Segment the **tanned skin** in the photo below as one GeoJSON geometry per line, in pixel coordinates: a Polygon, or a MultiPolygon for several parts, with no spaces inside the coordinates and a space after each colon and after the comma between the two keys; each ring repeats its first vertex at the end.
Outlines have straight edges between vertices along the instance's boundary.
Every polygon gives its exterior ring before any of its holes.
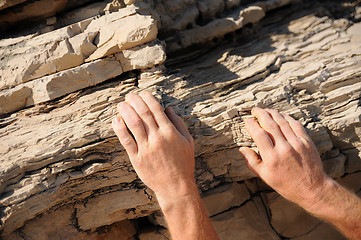
{"type": "Polygon", "coordinates": [[[189,133],[185,124],[181,118],[169,107],[164,111],[156,99],[148,92],[141,92],[139,95],[132,93],[126,95],[125,102],[118,104],[118,115],[113,122],[113,128],[121,143],[127,151],[131,162],[140,179],[150,188],[155,192],[157,199],[166,219],[172,239],[182,239],[217,240],[219,239],[211,223],[197,189],[194,176],[195,161],[194,160],[194,144],[193,139],[189,133]],[[127,129],[127,126],[134,137],[134,140],[127,129]]]}
{"type": "MultiPolygon", "coordinates": [[[[167,222],[172,239],[176,240],[181,239],[208,240],[219,239],[206,212],[198,192],[194,177],[194,141],[181,118],[169,107],[164,112],[158,101],[148,92],[143,91],[139,94],[130,93],[126,95],[125,101],[118,104],[118,115],[113,121],[113,129],[127,152],[131,162],[140,179],[150,188],[154,191],[167,222]]],[[[320,158],[314,145],[301,124],[289,116],[270,109],[253,108],[252,114],[255,118],[247,119],[246,128],[255,142],[259,150],[259,155],[249,148],[243,147],[239,150],[245,158],[248,166],[255,173],[265,182],[285,198],[299,205],[312,214],[333,224],[346,236],[351,239],[361,239],[361,200],[355,195],[342,187],[326,175],[323,170],[320,158]]]]}
{"type": "Polygon", "coordinates": [[[246,122],[246,128],[258,147],[260,156],[249,148],[244,147],[239,150],[244,156],[250,169],[254,172],[265,182],[285,198],[297,204],[315,216],[331,223],[341,232],[350,239],[361,239],[361,200],[355,195],[341,186],[325,174],[323,170],[321,160],[317,151],[312,141],[301,124],[288,115],[278,113],[276,110],[256,108],[252,109],[252,115],[257,119],[248,119],[246,122]]]}

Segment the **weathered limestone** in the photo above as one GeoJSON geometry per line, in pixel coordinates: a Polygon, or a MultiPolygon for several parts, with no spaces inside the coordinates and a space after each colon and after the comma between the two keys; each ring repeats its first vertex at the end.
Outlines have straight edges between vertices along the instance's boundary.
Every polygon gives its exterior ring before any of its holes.
{"type": "MultiPolygon", "coordinates": [[[[99,34],[99,42],[97,46],[97,50],[86,59],[86,61],[90,61],[104,57],[118,52],[122,50],[131,48],[141,44],[149,42],[155,39],[157,35],[157,28],[151,16],[145,16],[136,14],[125,18],[115,19],[111,19],[108,24],[99,26],[100,27],[99,34]],[[122,26],[128,26],[125,28],[122,26]]],[[[91,29],[92,25],[89,26],[91,29]]]]}
{"type": "Polygon", "coordinates": [[[216,188],[209,191],[202,198],[209,216],[212,216],[225,211],[233,207],[239,206],[251,197],[250,196],[247,187],[243,184],[233,183],[216,188]]]}
{"type": "Polygon", "coordinates": [[[153,212],[160,209],[154,200],[152,202],[143,191],[129,190],[119,191],[107,194],[94,199],[90,199],[84,206],[83,204],[76,206],[77,212],[76,211],[79,228],[83,230],[93,229],[127,219],[131,219],[149,215],[153,212]]]}
{"type": "Polygon", "coordinates": [[[153,194],[137,177],[123,148],[119,144],[110,126],[118,102],[123,100],[126,92],[148,90],[157,96],[164,106],[172,106],[185,121],[195,141],[196,181],[209,214],[222,239],[279,239],[286,237],[293,239],[344,239],[335,229],[315,219],[277,195],[250,172],[238,151],[239,146],[256,147],[244,127],[244,118],[250,117],[249,111],[252,106],[269,107],[292,115],[306,127],[320,154],[326,171],[333,178],[356,193],[361,194],[360,127],[360,96],[361,90],[359,70],[361,66],[360,35],[361,24],[324,15],[314,8],[303,10],[302,5],[288,6],[280,10],[276,8],[298,1],[268,0],[245,6],[242,1],[148,1],[149,5],[135,1],[100,2],[79,9],[49,21],[56,30],[45,33],[0,40],[1,63],[0,102],[0,160],[0,237],[4,239],[169,239],[166,225],[153,194]],[[247,22],[259,22],[260,32],[238,41],[240,35],[233,26],[242,26],[247,22]],[[214,37],[221,39],[227,33],[232,33],[236,38],[214,45],[214,37]],[[227,29],[217,28],[218,24],[232,26],[227,29]],[[177,56],[172,49],[179,49],[177,56]]]}
{"type": "MultiPolygon", "coordinates": [[[[165,61],[165,54],[163,46],[159,42],[146,45],[142,45],[155,39],[157,34],[157,28],[151,16],[138,15],[133,5],[95,20],[86,20],[44,35],[39,48],[34,50],[29,46],[38,41],[40,36],[25,42],[26,47],[19,48],[17,54],[5,48],[5,57],[8,61],[2,64],[0,88],[11,88],[0,93],[0,98],[13,103],[0,108],[0,114],[8,113],[39,103],[51,100],[72,92],[94,85],[117,76],[126,71],[150,68],[165,61]],[[117,61],[110,55],[118,52],[117,61]],[[103,60],[97,60],[108,56],[111,58],[103,60]],[[99,41],[94,45],[95,37],[99,41]],[[90,63],[83,64],[84,60],[90,63]],[[73,82],[73,78],[78,80],[73,82]],[[133,48],[140,45],[138,48],[133,48]]],[[[14,45],[20,45],[25,43],[21,42],[14,45]]]]}
{"type": "Polygon", "coordinates": [[[221,19],[217,19],[211,22],[204,26],[197,27],[190,30],[187,30],[180,33],[174,39],[167,42],[170,46],[169,51],[176,51],[185,48],[189,47],[195,44],[204,43],[218,37],[222,37],[226,34],[237,30],[241,28],[245,25],[249,23],[255,23],[265,16],[265,14],[261,7],[252,6],[245,9],[237,10],[232,13],[229,17],[221,19]],[[176,44],[180,41],[180,45],[176,44]]]}
{"type": "Polygon", "coordinates": [[[126,50],[124,50],[119,53],[115,55],[116,59],[121,63],[122,68],[124,72],[130,71],[136,69],[146,69],[162,63],[166,60],[166,56],[164,48],[161,43],[157,42],[153,42],[149,44],[145,44],[126,50]]]}
{"type": "Polygon", "coordinates": [[[0,10],[13,6],[26,1],[27,0],[1,0],[0,3],[0,10]]]}
{"type": "Polygon", "coordinates": [[[5,90],[0,93],[0,113],[8,113],[21,109],[26,106],[26,102],[28,98],[32,93],[32,91],[29,87],[22,85],[20,85],[16,87],[11,89],[5,90]]]}
{"type": "Polygon", "coordinates": [[[211,218],[213,225],[219,236],[222,240],[231,239],[280,239],[274,231],[271,228],[268,221],[266,212],[259,198],[255,196],[254,201],[250,201],[246,203],[243,207],[233,209],[227,212],[223,213],[211,218]]]}
{"type": "Polygon", "coordinates": [[[32,95],[26,104],[28,106],[57,98],[71,92],[91,86],[95,85],[108,79],[114,78],[123,72],[121,65],[115,58],[106,58],[87,63],[66,71],[62,71],[55,74],[34,80],[24,84],[33,90],[32,95]]]}
{"type": "Polygon", "coordinates": [[[310,215],[297,205],[292,203],[275,193],[270,193],[263,195],[267,205],[268,205],[271,217],[270,223],[277,233],[284,237],[293,238],[301,236],[305,233],[309,232],[322,222],[314,217],[310,215]]]}
{"type": "Polygon", "coordinates": [[[51,17],[62,11],[76,7],[92,1],[90,0],[39,0],[35,1],[27,0],[16,0],[12,1],[6,0],[2,0],[0,3],[0,10],[2,10],[0,17],[0,32],[5,32],[13,26],[18,23],[22,24],[26,21],[35,22],[39,21],[45,18],[51,17]]]}
{"type": "MultiPolygon", "coordinates": [[[[124,72],[136,69],[145,69],[150,68],[155,65],[163,63],[166,57],[163,46],[159,43],[152,43],[123,51],[115,56],[117,58],[111,57],[90,62],[71,69],[66,70],[21,84],[14,88],[0,92],[0,101],[4,107],[0,108],[0,113],[8,113],[25,107],[55,99],[66,94],[91,86],[95,85],[109,79],[116,77],[124,72]],[[6,102],[13,103],[10,105],[6,102]]],[[[80,44],[79,48],[83,47],[80,44]]]]}
{"type": "MultiPolygon", "coordinates": [[[[21,6],[14,10],[6,11],[8,10],[2,10],[6,12],[0,16],[0,29],[4,28],[7,24],[11,25],[17,22],[32,18],[45,18],[54,15],[58,12],[64,10],[67,4],[67,0],[41,0],[33,2],[29,1],[21,1],[26,3],[22,6],[21,6]]],[[[5,3],[8,7],[10,5],[5,3]]],[[[20,0],[16,2],[21,2],[20,0]]]]}

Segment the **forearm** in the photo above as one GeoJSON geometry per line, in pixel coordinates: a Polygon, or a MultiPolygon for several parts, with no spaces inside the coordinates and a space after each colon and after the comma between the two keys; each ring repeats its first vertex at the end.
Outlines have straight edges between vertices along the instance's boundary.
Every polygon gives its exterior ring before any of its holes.
{"type": "Polygon", "coordinates": [[[312,206],[305,210],[307,210],[317,217],[325,220],[332,224],[341,231],[344,235],[350,239],[361,239],[361,199],[354,194],[347,190],[331,179],[330,178],[322,189],[320,189],[320,193],[316,196],[318,202],[312,206]]]}
{"type": "Polygon", "coordinates": [[[169,193],[161,194],[157,194],[158,201],[164,214],[171,235],[174,240],[182,239],[217,240],[219,239],[213,227],[207,214],[195,184],[186,187],[188,190],[181,189],[177,189],[175,194],[169,193]]]}

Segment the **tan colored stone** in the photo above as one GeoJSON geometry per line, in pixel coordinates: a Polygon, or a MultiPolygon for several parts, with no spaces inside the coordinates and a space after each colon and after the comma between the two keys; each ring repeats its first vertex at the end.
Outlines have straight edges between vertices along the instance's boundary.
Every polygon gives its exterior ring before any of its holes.
{"type": "Polygon", "coordinates": [[[276,233],[272,229],[269,224],[268,220],[267,215],[260,199],[255,197],[253,201],[247,202],[244,206],[237,208],[231,210],[220,214],[216,216],[211,218],[212,223],[215,229],[219,236],[223,240],[253,239],[262,239],[266,240],[275,239],[280,239],[276,233]]]}
{"type": "Polygon", "coordinates": [[[77,229],[74,224],[68,224],[73,222],[73,214],[74,210],[71,205],[69,205],[62,207],[56,211],[50,211],[43,214],[37,217],[36,220],[25,225],[25,226],[22,230],[22,238],[29,239],[33,239],[44,240],[51,239],[56,240],[69,239],[76,235],[77,235],[77,239],[83,240],[87,239],[87,234],[84,232],[79,233],[77,229]]]}
{"type": "Polygon", "coordinates": [[[295,204],[290,202],[282,197],[276,193],[271,193],[267,194],[263,194],[266,203],[269,207],[271,218],[270,223],[277,233],[284,237],[293,238],[301,236],[307,233],[313,229],[320,224],[320,220],[312,216],[300,207],[295,204]]]}
{"type": "Polygon", "coordinates": [[[137,231],[134,225],[128,220],[126,220],[119,222],[115,223],[110,226],[105,227],[105,229],[103,229],[102,233],[97,236],[96,237],[97,240],[116,240],[114,239],[121,240],[128,240],[132,237],[137,233],[137,231]]]}
{"type": "Polygon", "coordinates": [[[249,199],[250,195],[247,188],[245,184],[232,183],[234,184],[229,184],[221,186],[206,192],[202,197],[202,199],[205,205],[208,215],[212,216],[225,211],[233,207],[239,206],[249,199]]]}
{"type": "MultiPolygon", "coordinates": [[[[104,216],[116,210],[105,207],[120,204],[112,198],[117,191],[139,191],[146,196],[147,204],[137,207],[138,198],[130,201],[127,209],[136,209],[127,213],[121,212],[120,216],[135,218],[134,222],[140,226],[148,218],[136,219],[150,214],[154,198],[144,193],[144,187],[137,178],[124,150],[120,145],[110,126],[118,102],[124,100],[124,95],[130,91],[147,90],[158,94],[166,106],[172,106],[185,120],[196,142],[196,174],[198,187],[202,191],[207,191],[230,182],[246,180],[252,177],[237,149],[240,145],[257,149],[244,127],[244,118],[249,117],[249,109],[253,106],[269,107],[291,114],[309,129],[312,138],[325,161],[337,158],[341,153],[347,156],[346,171],[357,172],[361,146],[360,113],[359,107],[361,58],[358,49],[357,34],[340,27],[340,22],[328,17],[319,17],[319,12],[310,8],[291,15],[285,8],[272,14],[271,22],[266,16],[264,23],[268,26],[248,40],[233,45],[227,41],[205,52],[198,47],[187,53],[180,44],[179,56],[170,55],[165,66],[144,70],[139,74],[132,72],[75,93],[66,95],[1,118],[0,171],[0,203],[3,207],[1,217],[1,238],[17,239],[22,230],[44,222],[39,217],[53,211],[54,215],[63,213],[58,207],[65,204],[87,207],[87,200],[94,209],[98,205],[104,210],[94,216],[89,213],[86,224],[102,225],[97,229],[86,233],[98,234],[109,229],[104,216]],[[305,23],[299,25],[294,19],[305,23]]],[[[11,64],[26,60],[19,70],[12,72],[22,81],[45,63],[58,42],[70,39],[84,32],[96,32],[106,25],[105,18],[111,17],[114,21],[137,13],[121,10],[38,36],[25,37],[1,42],[0,55],[6,58],[0,64],[2,70],[10,52],[19,58],[11,64]],[[31,56],[37,56],[44,52],[37,65],[28,71],[31,56]]],[[[269,206],[258,199],[259,192],[271,190],[257,183],[249,185],[253,195],[249,201],[218,214],[217,228],[224,239],[278,239],[271,227],[265,211],[269,206]]],[[[180,28],[194,29],[196,23],[189,20],[196,14],[196,0],[188,1],[158,1],[154,8],[154,19],[161,19],[160,27],[165,26],[162,35],[179,40],[177,33],[170,31],[168,36],[164,33],[179,23],[180,28]],[[168,14],[156,17],[160,4],[168,14]],[[186,26],[180,19],[188,15],[186,26]],[[186,11],[192,8],[192,14],[186,11]]],[[[302,236],[314,239],[332,239],[334,232],[321,224],[302,236]]],[[[71,228],[76,220],[75,208],[72,217],[64,220],[71,228]]],[[[83,231],[73,232],[73,238],[81,239],[83,231]]],[[[287,2],[276,0],[260,2],[266,4],[287,2]]],[[[353,177],[344,174],[345,181],[355,181],[353,177]]],[[[201,15],[196,21],[204,27],[211,22],[201,23],[201,15]]],[[[62,71],[62,73],[82,67],[90,65],[83,65],[62,71]]],[[[9,85],[1,89],[15,87],[14,81],[9,85]]],[[[100,40],[96,37],[93,42],[97,46],[100,40]]],[[[224,209],[229,209],[224,202],[220,201],[224,209]]],[[[92,73],[98,77],[99,69],[92,73]]],[[[332,160],[330,165],[340,163],[332,160]]],[[[86,239],[95,239],[93,234],[86,239]]],[[[48,66],[49,71],[55,67],[48,66]]],[[[293,10],[298,11],[296,5],[293,10]]]]}
{"type": "Polygon", "coordinates": [[[121,8],[125,7],[125,3],[123,1],[115,0],[111,1],[113,2],[108,3],[104,9],[105,12],[110,13],[116,11],[121,8]]]}
{"type": "Polygon", "coordinates": [[[114,19],[114,20],[105,25],[100,27],[98,49],[85,60],[90,61],[107,56],[108,55],[143,44],[151,41],[155,39],[157,35],[157,28],[153,19],[149,16],[145,16],[137,14],[136,15],[132,15],[125,18],[114,19]]]}
{"type": "Polygon", "coordinates": [[[361,172],[357,172],[357,173],[348,174],[337,180],[341,185],[352,191],[356,193],[357,192],[361,189],[361,172]]]}
{"type": "Polygon", "coordinates": [[[10,7],[21,3],[27,1],[25,0],[1,0],[0,3],[0,10],[5,9],[10,7]]]}
{"type": "Polygon", "coordinates": [[[0,27],[4,28],[6,25],[10,25],[15,23],[21,21],[33,18],[37,18],[39,19],[44,18],[55,15],[55,13],[59,12],[65,9],[68,0],[41,0],[33,2],[29,1],[23,5],[18,7],[17,11],[9,11],[4,14],[0,15],[0,27]]]}
{"type": "Polygon", "coordinates": [[[352,173],[361,170],[361,160],[360,162],[361,156],[361,152],[357,149],[353,148],[355,149],[349,149],[342,152],[347,156],[346,165],[346,169],[344,170],[348,173],[352,173]]]}
{"type": "Polygon", "coordinates": [[[221,37],[228,33],[235,31],[241,28],[248,23],[254,23],[262,19],[265,15],[264,11],[259,7],[252,6],[245,9],[235,10],[232,15],[226,18],[218,19],[211,22],[204,26],[181,32],[179,36],[182,48],[183,47],[188,47],[195,44],[200,43],[206,42],[218,37],[221,37]]]}
{"type": "Polygon", "coordinates": [[[94,61],[94,60],[102,58],[119,52],[120,50],[118,44],[112,39],[111,39],[103,45],[99,48],[98,48],[86,59],[84,60],[87,62],[94,61]]]}
{"type": "Polygon", "coordinates": [[[160,208],[154,201],[149,200],[147,196],[143,191],[129,190],[124,190],[122,191],[113,192],[93,199],[89,199],[86,204],[81,204],[77,206],[77,218],[79,227],[83,230],[94,229],[98,227],[111,224],[122,220],[135,218],[148,215],[160,208]]]}
{"type": "Polygon", "coordinates": [[[69,40],[64,40],[59,43],[56,47],[55,51],[51,53],[50,57],[50,61],[54,61],[56,68],[57,71],[61,71],[67,69],[81,65],[83,62],[83,56],[79,53],[74,53],[72,47],[68,41],[69,40]]]}
{"type": "Polygon", "coordinates": [[[325,222],[322,222],[321,224],[316,227],[316,228],[304,235],[296,238],[293,238],[293,240],[316,240],[314,239],[321,240],[331,240],[329,239],[336,240],[347,240],[347,238],[345,237],[331,225],[325,222]]]}
{"type": "Polygon", "coordinates": [[[155,43],[146,44],[142,45],[126,50],[121,51],[120,53],[115,55],[116,58],[121,64],[124,72],[129,71],[136,69],[145,69],[153,67],[164,62],[166,58],[165,49],[161,43],[153,42],[155,43]]]}
{"type": "Polygon", "coordinates": [[[73,50],[75,54],[83,56],[83,58],[86,58],[94,52],[97,48],[93,43],[94,39],[98,33],[99,32],[85,32],[87,33],[82,33],[73,37],[69,39],[69,43],[70,43],[73,50]]]}
{"type": "Polygon", "coordinates": [[[122,73],[122,69],[119,63],[113,58],[107,58],[109,59],[104,59],[85,64],[75,68],[67,70],[35,80],[26,83],[25,85],[33,89],[33,94],[27,102],[27,106],[51,100],[64,95],[86,87],[92,86],[121,74],[122,73]]]}
{"type": "Polygon", "coordinates": [[[127,6],[128,5],[134,4],[135,0],[124,0],[124,2],[127,6]]]}
{"type": "Polygon", "coordinates": [[[27,98],[31,95],[32,91],[31,89],[25,86],[17,86],[16,88],[1,91],[0,94],[0,114],[9,113],[25,107],[26,102],[27,98]]]}
{"type": "MultiPolygon", "coordinates": [[[[9,46],[2,55],[4,60],[0,64],[0,89],[4,89],[14,87],[19,84],[63,70],[82,65],[84,57],[85,59],[97,49],[93,44],[94,39],[101,26],[112,25],[109,23],[135,14],[135,7],[132,5],[124,9],[124,10],[103,16],[96,20],[88,19],[70,25],[38,36],[34,36],[30,35],[30,38],[20,38],[18,42],[9,42],[9,46]]],[[[109,31],[114,34],[114,29],[104,27],[102,35],[106,35],[105,31],[109,31]]],[[[1,50],[5,48],[8,41],[2,41],[4,45],[1,50]]],[[[118,50],[105,53],[102,56],[119,51],[118,50]]],[[[128,29],[129,33],[133,29],[128,29]]],[[[104,49],[98,50],[103,51],[104,49]]]]}
{"type": "Polygon", "coordinates": [[[342,176],[345,172],[345,166],[346,156],[342,154],[341,154],[336,157],[328,159],[322,161],[324,171],[331,177],[334,178],[338,178],[342,176]]]}

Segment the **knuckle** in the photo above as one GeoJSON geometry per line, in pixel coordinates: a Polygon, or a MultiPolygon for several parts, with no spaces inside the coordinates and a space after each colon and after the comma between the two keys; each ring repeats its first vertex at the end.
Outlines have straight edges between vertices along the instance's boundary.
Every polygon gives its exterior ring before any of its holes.
{"type": "Polygon", "coordinates": [[[268,122],[264,124],[264,125],[266,129],[275,130],[279,128],[279,126],[274,122],[268,122]]]}
{"type": "Polygon", "coordinates": [[[265,134],[268,134],[262,129],[254,129],[253,132],[255,138],[261,138],[265,136],[265,134]]]}
{"type": "Polygon", "coordinates": [[[122,144],[124,145],[128,145],[132,144],[133,140],[130,136],[123,135],[122,138],[122,144]]]}
{"type": "Polygon", "coordinates": [[[133,128],[137,128],[141,127],[143,123],[142,124],[142,120],[139,118],[138,118],[134,120],[130,123],[128,124],[133,128]]]}
{"type": "Polygon", "coordinates": [[[159,112],[163,111],[163,109],[159,102],[155,102],[157,103],[151,105],[153,110],[157,112],[159,112]]]}
{"type": "Polygon", "coordinates": [[[300,122],[295,120],[293,123],[295,127],[300,129],[304,129],[304,127],[300,122]]]}
{"type": "Polygon", "coordinates": [[[294,149],[298,152],[302,152],[305,151],[307,147],[305,145],[303,142],[297,139],[293,142],[294,149]]]}
{"type": "Polygon", "coordinates": [[[280,147],[280,152],[283,154],[291,155],[294,154],[294,150],[291,145],[287,144],[282,144],[280,147]]]}
{"type": "Polygon", "coordinates": [[[152,115],[149,109],[148,108],[144,108],[139,111],[139,115],[143,117],[148,117],[152,115]]]}
{"type": "Polygon", "coordinates": [[[162,127],[163,130],[168,133],[174,133],[176,129],[174,125],[170,122],[163,124],[162,127]]]}
{"type": "Polygon", "coordinates": [[[158,149],[165,146],[165,138],[161,135],[157,135],[153,137],[152,138],[150,142],[152,145],[158,149]]]}
{"type": "Polygon", "coordinates": [[[279,120],[279,124],[278,124],[280,128],[285,128],[288,127],[286,128],[290,127],[288,122],[285,120],[279,120]]]}

